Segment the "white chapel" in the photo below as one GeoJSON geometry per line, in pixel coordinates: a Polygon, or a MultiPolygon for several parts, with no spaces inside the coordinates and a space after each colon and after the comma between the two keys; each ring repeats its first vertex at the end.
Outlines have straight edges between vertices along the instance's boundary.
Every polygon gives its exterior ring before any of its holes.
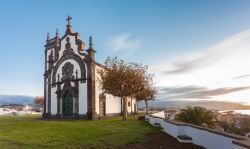
{"type": "MultiPolygon", "coordinates": [[[[95,54],[96,52],[93,47],[92,37],[90,35],[88,48],[85,51],[85,43],[80,38],[80,34],[73,31],[70,21],[72,18],[68,15],[67,22],[67,26],[65,34],[60,38],[57,30],[55,37],[51,39],[48,33],[45,49],[45,62],[44,85],[44,109],[43,118],[48,119],[59,119],[63,118],[82,119],[92,119],[92,120],[104,117],[108,117],[112,116],[121,115],[122,111],[123,103],[120,97],[115,97],[109,94],[105,94],[100,89],[99,77],[98,70],[106,68],[95,61],[95,54]]],[[[128,103],[128,113],[136,111],[137,109],[135,101],[131,99],[128,103]]]]}

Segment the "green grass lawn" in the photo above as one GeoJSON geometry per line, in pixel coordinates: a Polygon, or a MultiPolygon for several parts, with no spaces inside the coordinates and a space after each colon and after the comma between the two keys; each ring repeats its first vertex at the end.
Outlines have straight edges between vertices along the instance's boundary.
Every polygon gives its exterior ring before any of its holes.
{"type": "Polygon", "coordinates": [[[36,148],[34,149],[43,148],[83,148],[87,146],[89,148],[93,147],[98,148],[103,148],[122,145],[123,144],[137,143],[142,142],[146,134],[150,134],[159,132],[160,128],[154,127],[143,121],[140,121],[133,117],[129,117],[129,120],[125,122],[121,120],[121,117],[117,117],[112,119],[92,121],[88,120],[78,120],[74,121],[64,120],[41,120],[41,115],[34,115],[32,116],[0,116],[0,148],[10,148],[12,149],[21,148],[25,149],[30,148],[36,148]]]}

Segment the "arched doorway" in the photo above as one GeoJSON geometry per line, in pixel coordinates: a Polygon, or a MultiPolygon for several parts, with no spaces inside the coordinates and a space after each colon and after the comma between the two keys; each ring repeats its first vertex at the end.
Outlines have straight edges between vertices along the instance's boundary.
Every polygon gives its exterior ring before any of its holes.
{"type": "Polygon", "coordinates": [[[73,114],[73,97],[71,92],[70,91],[66,91],[63,97],[63,116],[72,116],[73,114]]]}
{"type": "Polygon", "coordinates": [[[104,117],[106,114],[106,98],[104,94],[100,94],[99,97],[99,115],[100,117],[104,117]]]}

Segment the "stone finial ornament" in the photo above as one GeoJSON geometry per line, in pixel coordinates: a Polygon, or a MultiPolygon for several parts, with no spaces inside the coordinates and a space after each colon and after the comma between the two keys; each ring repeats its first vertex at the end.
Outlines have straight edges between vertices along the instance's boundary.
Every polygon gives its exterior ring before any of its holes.
{"type": "Polygon", "coordinates": [[[89,47],[88,52],[90,52],[90,51],[95,53],[96,52],[93,47],[93,43],[92,36],[90,36],[89,39],[89,47]]]}
{"type": "Polygon", "coordinates": [[[50,39],[50,35],[48,31],[47,36],[47,43],[50,39]]]}
{"type": "Polygon", "coordinates": [[[93,48],[92,36],[90,36],[89,39],[89,47],[92,48],[93,48]]]}
{"type": "Polygon", "coordinates": [[[56,37],[59,37],[58,28],[56,28],[56,37]]]}
{"type": "Polygon", "coordinates": [[[90,36],[89,39],[89,46],[88,50],[86,50],[88,53],[88,55],[91,61],[95,61],[95,57],[94,59],[95,55],[95,51],[96,52],[93,47],[92,36],[90,36]]]}

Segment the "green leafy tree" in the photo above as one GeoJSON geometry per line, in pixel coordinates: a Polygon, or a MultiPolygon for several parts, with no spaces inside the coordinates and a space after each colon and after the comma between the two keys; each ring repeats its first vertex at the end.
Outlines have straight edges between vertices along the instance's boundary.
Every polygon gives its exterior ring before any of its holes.
{"type": "Polygon", "coordinates": [[[204,108],[196,106],[194,107],[190,107],[190,106],[185,109],[182,109],[181,112],[176,115],[176,120],[197,125],[201,125],[200,126],[205,123],[206,124],[211,127],[212,126],[214,125],[214,121],[213,120],[214,118],[210,111],[209,111],[204,108]]]}
{"type": "Polygon", "coordinates": [[[241,120],[240,124],[240,128],[244,134],[249,133],[250,131],[250,118],[249,117],[245,117],[241,120]]]}
{"type": "Polygon", "coordinates": [[[233,124],[230,128],[229,126],[229,132],[235,134],[243,136],[246,134],[244,133],[243,133],[242,129],[239,128],[234,125],[233,124]]]}
{"type": "Polygon", "coordinates": [[[123,120],[127,120],[127,110],[128,99],[132,97],[144,88],[146,82],[145,81],[145,74],[147,74],[147,71],[148,67],[146,66],[135,63],[128,63],[124,61],[117,58],[107,58],[105,62],[105,65],[106,69],[104,70],[99,71],[100,77],[101,89],[105,92],[103,93],[108,93],[122,98],[123,102],[123,120]]]}

